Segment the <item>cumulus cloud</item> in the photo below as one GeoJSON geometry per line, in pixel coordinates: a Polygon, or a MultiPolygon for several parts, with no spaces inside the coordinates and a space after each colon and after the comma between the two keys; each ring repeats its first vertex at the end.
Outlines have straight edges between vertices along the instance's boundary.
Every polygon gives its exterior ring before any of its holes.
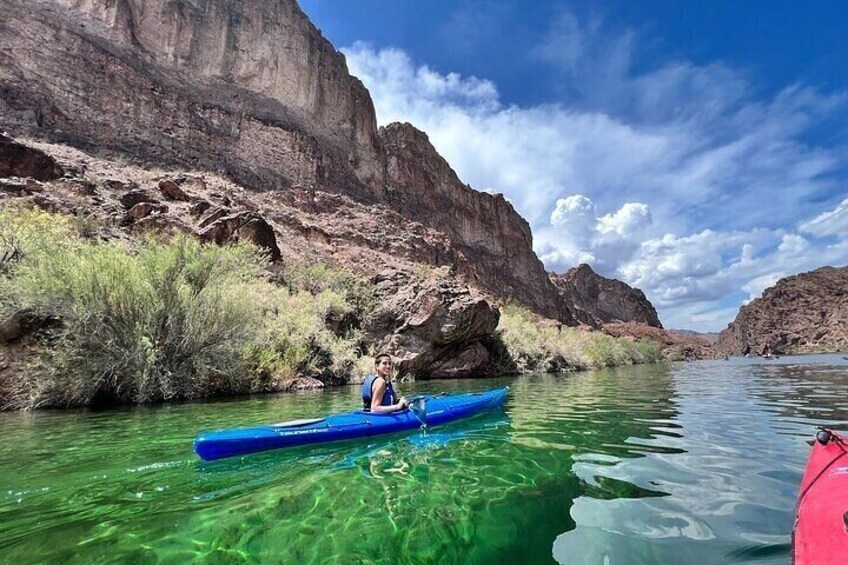
{"type": "Polygon", "coordinates": [[[848,200],[839,201],[845,166],[846,148],[815,146],[806,139],[806,133],[834,112],[846,108],[846,94],[825,95],[814,89],[792,84],[770,98],[757,97],[744,72],[717,63],[699,66],[687,61],[670,61],[642,72],[633,71],[639,55],[639,35],[631,30],[606,31],[603,20],[583,21],[564,12],[540,44],[534,56],[549,63],[560,88],[560,100],[527,108],[503,103],[496,85],[485,78],[437,72],[396,49],[378,49],[360,42],[345,50],[351,73],[362,79],[373,96],[380,124],[406,120],[423,129],[465,182],[503,193],[534,228],[535,249],[550,270],[562,270],[587,261],[598,271],[642,288],[658,308],[665,324],[713,330],[772,273],[793,273],[827,264],[844,264],[848,258],[844,236],[848,231],[848,200]]]}
{"type": "Polygon", "coordinates": [[[550,270],[561,271],[580,263],[589,263],[597,270],[607,274],[613,273],[638,250],[643,233],[652,223],[651,213],[645,204],[628,202],[623,204],[620,209],[599,217],[595,204],[586,195],[574,194],[557,200],[550,218],[550,225],[537,228],[536,251],[550,270]]]}

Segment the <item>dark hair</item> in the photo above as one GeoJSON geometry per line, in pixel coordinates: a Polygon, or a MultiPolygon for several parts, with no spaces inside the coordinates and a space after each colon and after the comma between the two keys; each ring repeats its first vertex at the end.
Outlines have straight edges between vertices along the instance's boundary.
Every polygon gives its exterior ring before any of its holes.
{"type": "Polygon", "coordinates": [[[383,358],[389,358],[389,360],[391,360],[391,356],[387,353],[380,353],[375,357],[374,361],[374,365],[376,366],[380,363],[380,359],[383,358]]]}

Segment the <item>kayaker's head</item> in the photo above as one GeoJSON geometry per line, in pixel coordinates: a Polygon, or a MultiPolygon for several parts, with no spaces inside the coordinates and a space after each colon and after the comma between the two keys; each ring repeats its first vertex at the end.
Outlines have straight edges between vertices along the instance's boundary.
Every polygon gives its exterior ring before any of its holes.
{"type": "Polygon", "coordinates": [[[376,374],[388,380],[392,372],[393,366],[393,362],[391,356],[387,353],[381,353],[376,356],[374,361],[376,374]]]}

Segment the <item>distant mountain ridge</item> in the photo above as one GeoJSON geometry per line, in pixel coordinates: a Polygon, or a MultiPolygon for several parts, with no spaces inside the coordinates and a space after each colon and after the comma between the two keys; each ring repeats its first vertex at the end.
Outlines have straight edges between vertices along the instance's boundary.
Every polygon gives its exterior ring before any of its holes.
{"type": "Polygon", "coordinates": [[[714,345],[718,339],[720,333],[716,332],[699,332],[691,330],[679,329],[670,329],[666,330],[671,334],[681,337],[703,340],[709,344],[714,345]]]}
{"type": "Polygon", "coordinates": [[[716,347],[720,353],[735,355],[747,353],[760,354],[766,351],[785,354],[844,351],[848,346],[848,266],[839,268],[827,266],[813,271],[786,277],[764,291],[761,298],[757,298],[741,308],[737,316],[719,336],[716,347]]]}

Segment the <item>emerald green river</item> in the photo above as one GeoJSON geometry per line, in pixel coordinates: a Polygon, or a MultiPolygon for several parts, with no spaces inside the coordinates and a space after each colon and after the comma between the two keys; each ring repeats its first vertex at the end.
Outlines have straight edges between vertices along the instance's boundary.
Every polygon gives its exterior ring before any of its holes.
{"type": "Polygon", "coordinates": [[[28,563],[518,563],[615,564],[626,563],[789,563],[795,498],[816,425],[848,426],[848,362],[837,355],[699,362],[635,367],[558,376],[540,375],[498,379],[401,383],[403,394],[486,389],[506,383],[511,388],[503,411],[424,431],[266,453],[205,464],[192,451],[192,439],[201,430],[312,417],[359,408],[358,387],[200,403],[106,411],[52,411],[0,414],[0,562],[18,565],[28,563]]]}

